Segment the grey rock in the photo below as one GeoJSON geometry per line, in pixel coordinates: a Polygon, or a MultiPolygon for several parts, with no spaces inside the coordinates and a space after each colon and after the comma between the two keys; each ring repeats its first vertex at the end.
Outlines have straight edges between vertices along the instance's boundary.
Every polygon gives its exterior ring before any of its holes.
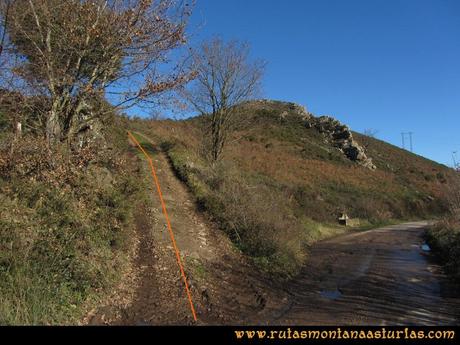
{"type": "Polygon", "coordinates": [[[354,139],[351,131],[348,126],[345,125],[336,119],[330,116],[325,116],[315,117],[308,113],[309,114],[308,118],[305,118],[306,124],[304,125],[308,128],[314,127],[322,134],[327,142],[336,147],[342,152],[344,153],[347,158],[371,170],[375,170],[376,168],[375,164],[373,164],[372,159],[366,155],[365,149],[354,139]]]}

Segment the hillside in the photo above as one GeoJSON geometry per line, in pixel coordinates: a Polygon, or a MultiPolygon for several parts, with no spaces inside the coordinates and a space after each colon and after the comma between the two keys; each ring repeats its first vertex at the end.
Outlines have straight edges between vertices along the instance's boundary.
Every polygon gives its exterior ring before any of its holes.
{"type": "Polygon", "coordinates": [[[296,104],[273,101],[257,101],[244,104],[238,108],[239,127],[232,133],[223,160],[211,167],[203,158],[201,143],[201,129],[206,123],[206,117],[198,117],[180,121],[167,120],[159,121],[136,120],[131,122],[131,127],[157,141],[167,153],[178,175],[188,184],[201,208],[226,231],[237,247],[253,258],[259,266],[271,272],[286,276],[292,276],[306,260],[305,247],[317,240],[345,231],[337,225],[337,217],[344,211],[360,229],[398,220],[425,219],[436,218],[447,210],[446,190],[457,178],[455,172],[444,166],[379,140],[349,131],[347,127],[328,117],[317,117],[296,104]]]}
{"type": "Polygon", "coordinates": [[[191,323],[190,315],[184,298],[176,299],[183,291],[169,241],[164,232],[164,223],[145,160],[127,140],[126,131],[130,129],[155,160],[178,242],[185,264],[198,314],[203,323],[243,322],[243,316],[255,321],[272,317],[291,303],[280,285],[297,275],[305,264],[315,262],[308,249],[319,240],[352,231],[362,230],[404,220],[437,218],[448,210],[447,188],[460,180],[451,169],[378,140],[354,133],[331,117],[315,117],[296,104],[270,101],[258,101],[244,104],[238,108],[237,127],[231,135],[222,160],[212,165],[205,159],[202,144],[202,128],[206,125],[207,117],[196,117],[180,121],[128,119],[111,113],[97,128],[88,143],[81,149],[64,146],[51,157],[42,137],[27,128],[21,137],[14,136],[12,126],[6,125],[0,139],[0,278],[0,324],[59,324],[80,322],[98,324],[191,323]],[[346,228],[337,224],[337,216],[343,211],[353,218],[353,226],[346,228]]]}

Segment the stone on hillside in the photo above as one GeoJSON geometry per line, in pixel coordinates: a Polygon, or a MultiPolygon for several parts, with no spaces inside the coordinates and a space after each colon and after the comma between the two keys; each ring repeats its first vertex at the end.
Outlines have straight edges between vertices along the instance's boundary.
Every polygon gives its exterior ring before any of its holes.
{"type": "Polygon", "coordinates": [[[336,147],[342,152],[344,153],[347,158],[371,170],[375,170],[376,167],[373,163],[371,158],[367,157],[365,150],[353,137],[352,133],[348,126],[342,124],[341,122],[334,118],[329,116],[314,117],[304,109],[302,107],[298,106],[300,108],[292,108],[295,109],[302,109],[304,110],[299,110],[299,115],[303,116],[306,129],[314,127],[321,133],[329,143],[336,147]]]}

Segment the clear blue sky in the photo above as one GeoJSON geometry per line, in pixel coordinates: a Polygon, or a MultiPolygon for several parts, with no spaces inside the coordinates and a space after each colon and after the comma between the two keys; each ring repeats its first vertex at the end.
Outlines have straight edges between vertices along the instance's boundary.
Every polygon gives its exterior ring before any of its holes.
{"type": "Polygon", "coordinates": [[[359,132],[369,128],[378,130],[377,137],[401,147],[401,131],[413,131],[414,152],[447,165],[452,165],[452,151],[460,150],[460,0],[226,0],[197,0],[191,27],[194,42],[215,35],[228,39],[237,39],[250,42],[254,56],[266,60],[268,64],[264,84],[264,98],[291,101],[305,105],[308,110],[318,115],[332,115],[359,132]]]}

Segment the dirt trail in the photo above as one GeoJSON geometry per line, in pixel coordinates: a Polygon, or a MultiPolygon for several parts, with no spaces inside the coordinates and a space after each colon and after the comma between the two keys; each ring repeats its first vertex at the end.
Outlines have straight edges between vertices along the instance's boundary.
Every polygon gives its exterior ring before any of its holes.
{"type": "Polygon", "coordinates": [[[271,323],[292,324],[335,324],[408,325],[441,325],[458,324],[460,317],[460,297],[457,290],[449,284],[441,269],[428,252],[423,249],[423,233],[427,222],[415,222],[346,235],[318,243],[311,249],[309,262],[298,279],[288,284],[286,288],[290,293],[290,299],[293,303],[292,307],[281,316],[272,320],[271,323]]]}
{"type": "MultiPolygon", "coordinates": [[[[265,319],[287,303],[287,294],[280,289],[270,288],[273,284],[267,280],[260,279],[260,275],[233,246],[226,235],[197,210],[193,197],[182,182],[177,178],[165,154],[157,149],[154,142],[140,133],[135,133],[149,142],[148,151],[152,158],[161,187],[175,238],[186,272],[198,318],[198,324],[218,324],[241,323],[248,319],[265,319]]],[[[136,228],[139,239],[138,253],[133,263],[135,274],[132,284],[137,285],[128,303],[118,304],[110,300],[87,318],[89,324],[131,325],[194,324],[193,320],[169,234],[156,189],[153,183],[148,164],[144,161],[142,165],[144,176],[148,179],[149,199],[147,203],[140,205],[136,212],[136,228]]],[[[116,291],[115,294],[126,293],[116,291]]]]}

